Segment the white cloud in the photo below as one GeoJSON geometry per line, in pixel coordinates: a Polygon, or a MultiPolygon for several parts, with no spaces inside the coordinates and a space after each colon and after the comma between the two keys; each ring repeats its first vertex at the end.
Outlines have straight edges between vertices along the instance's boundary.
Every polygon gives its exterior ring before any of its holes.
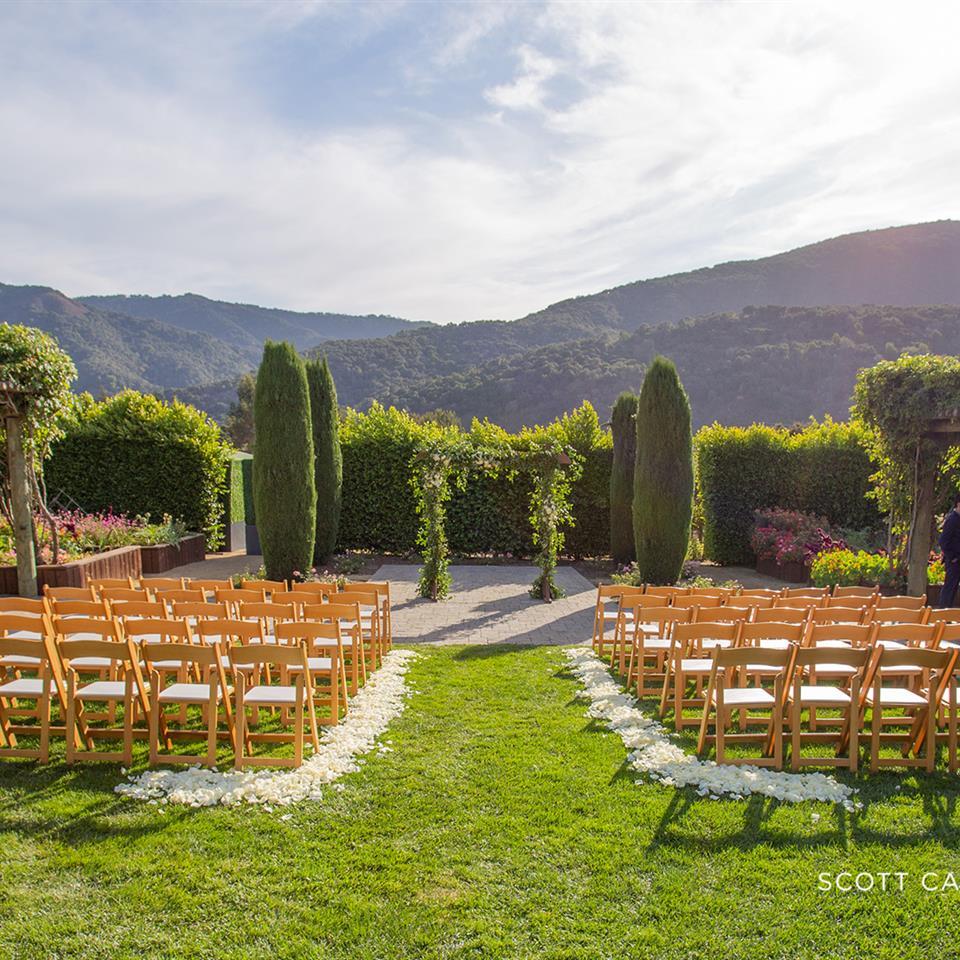
{"type": "MultiPolygon", "coordinates": [[[[960,215],[954,175],[960,164],[959,63],[951,48],[960,22],[953,6],[928,3],[910,17],[903,6],[814,4],[556,4],[539,8],[457,5],[448,21],[439,20],[444,7],[372,5],[362,24],[349,23],[351,50],[376,41],[361,70],[377,70],[396,86],[371,118],[371,95],[358,89],[354,115],[340,103],[327,120],[324,86],[293,91],[318,110],[316,123],[293,122],[250,67],[270,37],[313,38],[299,56],[325,55],[350,15],[341,5],[267,4],[239,7],[176,6],[145,19],[141,7],[23,8],[0,12],[0,128],[5,131],[0,163],[2,281],[47,283],[71,293],[184,291],[296,308],[384,312],[443,321],[518,316],[558,299],[641,278],[737,257],[762,255],[852,229],[960,215]],[[425,86],[405,72],[412,61],[432,80],[425,86]]],[[[272,71],[289,68],[278,53],[272,71]]]]}

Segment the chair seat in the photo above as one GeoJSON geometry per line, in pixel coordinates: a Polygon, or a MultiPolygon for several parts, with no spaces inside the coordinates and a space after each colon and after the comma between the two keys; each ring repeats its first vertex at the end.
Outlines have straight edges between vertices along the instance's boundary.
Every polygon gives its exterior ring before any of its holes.
{"type": "MultiPolygon", "coordinates": [[[[655,652],[662,651],[669,651],[671,648],[671,641],[660,637],[643,637],[643,648],[645,652],[651,651],[655,652]]],[[[639,641],[637,645],[639,646],[639,641]]]]}
{"type": "Polygon", "coordinates": [[[297,688],[292,686],[280,686],[263,685],[250,688],[244,695],[244,703],[252,705],[283,706],[295,705],[297,701],[297,688]]]}
{"type": "MultiPolygon", "coordinates": [[[[332,659],[323,657],[308,657],[308,667],[311,672],[315,672],[330,671],[332,668],[332,659]]],[[[287,667],[288,673],[293,674],[299,673],[302,668],[296,665],[287,667]]]]}
{"type": "Polygon", "coordinates": [[[21,678],[0,685],[0,698],[28,697],[27,698],[42,696],[42,691],[43,681],[39,678],[21,678]]]}
{"type": "Polygon", "coordinates": [[[802,669],[805,676],[809,675],[812,671],[816,676],[847,677],[854,676],[859,672],[859,668],[846,664],[824,663],[813,666],[815,667],[806,666],[802,669]]]}
{"type": "Polygon", "coordinates": [[[877,639],[876,645],[886,648],[904,649],[907,645],[903,641],[899,641],[890,639],[877,639]]]}
{"type": "MultiPolygon", "coordinates": [[[[773,695],[764,689],[756,687],[749,687],[743,688],[734,687],[723,689],[724,706],[729,706],[763,708],[772,708],[775,703],[773,695]]],[[[716,691],[714,691],[712,700],[716,701],[716,691]]]]}
{"type": "MultiPolygon", "coordinates": [[[[172,702],[183,703],[205,703],[209,702],[210,688],[208,684],[183,682],[178,682],[169,685],[159,693],[158,700],[162,703],[172,702]]],[[[222,692],[218,686],[216,693],[216,698],[218,702],[222,699],[222,692]]]]}
{"type": "Polygon", "coordinates": [[[680,662],[682,671],[687,674],[701,674],[708,675],[711,671],[713,662],[712,658],[683,658],[680,662]]]}
{"type": "Polygon", "coordinates": [[[111,667],[115,662],[109,658],[101,657],[78,657],[69,661],[70,667],[80,670],[102,669],[111,667]]]}
{"type": "MultiPolygon", "coordinates": [[[[605,609],[603,612],[604,619],[617,620],[620,615],[618,610],[605,609]]],[[[625,620],[630,621],[634,620],[634,614],[630,611],[623,611],[622,615],[625,620]]]]}
{"type": "Polygon", "coordinates": [[[789,648],[790,644],[789,640],[774,638],[768,639],[761,639],[757,645],[760,649],[775,650],[785,650],[789,648]]]}
{"type": "MultiPolygon", "coordinates": [[[[907,688],[881,687],[879,703],[880,707],[921,707],[927,705],[928,700],[907,688]]],[[[865,702],[871,706],[875,703],[875,690],[871,688],[865,692],[865,702]]]]}
{"type": "Polygon", "coordinates": [[[40,659],[35,657],[18,655],[7,655],[0,658],[0,665],[7,667],[38,667],[40,664],[40,659]]]}
{"type": "Polygon", "coordinates": [[[775,676],[784,673],[784,667],[759,663],[757,664],[748,664],[743,667],[744,671],[749,674],[768,676],[775,676]]]}
{"type": "Polygon", "coordinates": [[[76,699],[85,700],[122,700],[125,694],[125,683],[121,681],[94,681],[76,689],[76,699]]]}
{"type": "Polygon", "coordinates": [[[167,661],[154,661],[148,666],[160,670],[174,670],[178,669],[183,665],[183,661],[177,660],[169,660],[167,661]]]}
{"type": "Polygon", "coordinates": [[[703,650],[712,650],[718,648],[726,649],[732,646],[732,642],[724,639],[710,638],[704,638],[700,643],[703,650]]]}
{"type": "Polygon", "coordinates": [[[221,662],[224,668],[230,669],[245,673],[252,673],[256,667],[252,664],[247,664],[239,665],[233,664],[229,655],[221,655],[221,662]]]}
{"type": "MultiPolygon", "coordinates": [[[[801,685],[799,701],[802,704],[811,704],[833,706],[847,706],[851,703],[849,693],[836,687],[812,685],[801,685]]],[[[788,693],[793,700],[793,689],[788,693]]]]}
{"type": "Polygon", "coordinates": [[[853,646],[850,641],[839,639],[827,639],[818,641],[812,645],[812,649],[849,649],[853,646]]]}

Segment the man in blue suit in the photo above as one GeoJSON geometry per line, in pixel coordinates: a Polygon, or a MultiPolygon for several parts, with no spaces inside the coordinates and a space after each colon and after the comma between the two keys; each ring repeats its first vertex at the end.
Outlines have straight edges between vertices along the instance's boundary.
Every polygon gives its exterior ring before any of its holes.
{"type": "Polygon", "coordinates": [[[945,572],[944,583],[939,600],[939,606],[943,608],[953,606],[955,594],[960,583],[960,494],[954,497],[953,506],[946,518],[938,541],[942,552],[945,572]]]}

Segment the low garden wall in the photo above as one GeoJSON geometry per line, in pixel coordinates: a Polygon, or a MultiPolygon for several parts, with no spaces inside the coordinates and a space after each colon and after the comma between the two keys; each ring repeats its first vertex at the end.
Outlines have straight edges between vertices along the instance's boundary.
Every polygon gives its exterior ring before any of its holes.
{"type": "MultiPolygon", "coordinates": [[[[45,585],[52,587],[84,587],[91,579],[137,577],[141,576],[142,571],[141,546],[126,546],[68,563],[52,565],[37,565],[38,586],[41,591],[45,585]]],[[[16,566],[1,566],[0,571],[0,593],[15,595],[18,591],[16,566]]]]}

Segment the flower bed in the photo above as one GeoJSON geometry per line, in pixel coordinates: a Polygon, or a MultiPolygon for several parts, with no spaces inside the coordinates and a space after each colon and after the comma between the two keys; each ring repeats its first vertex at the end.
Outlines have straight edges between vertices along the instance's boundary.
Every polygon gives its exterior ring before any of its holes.
{"type": "Polygon", "coordinates": [[[826,518],[791,510],[772,508],[755,513],[756,520],[751,539],[751,547],[756,555],[756,568],[759,573],[797,583],[809,583],[811,566],[815,557],[822,553],[846,548],[846,544],[842,538],[836,538],[832,535],[826,518]]]}

